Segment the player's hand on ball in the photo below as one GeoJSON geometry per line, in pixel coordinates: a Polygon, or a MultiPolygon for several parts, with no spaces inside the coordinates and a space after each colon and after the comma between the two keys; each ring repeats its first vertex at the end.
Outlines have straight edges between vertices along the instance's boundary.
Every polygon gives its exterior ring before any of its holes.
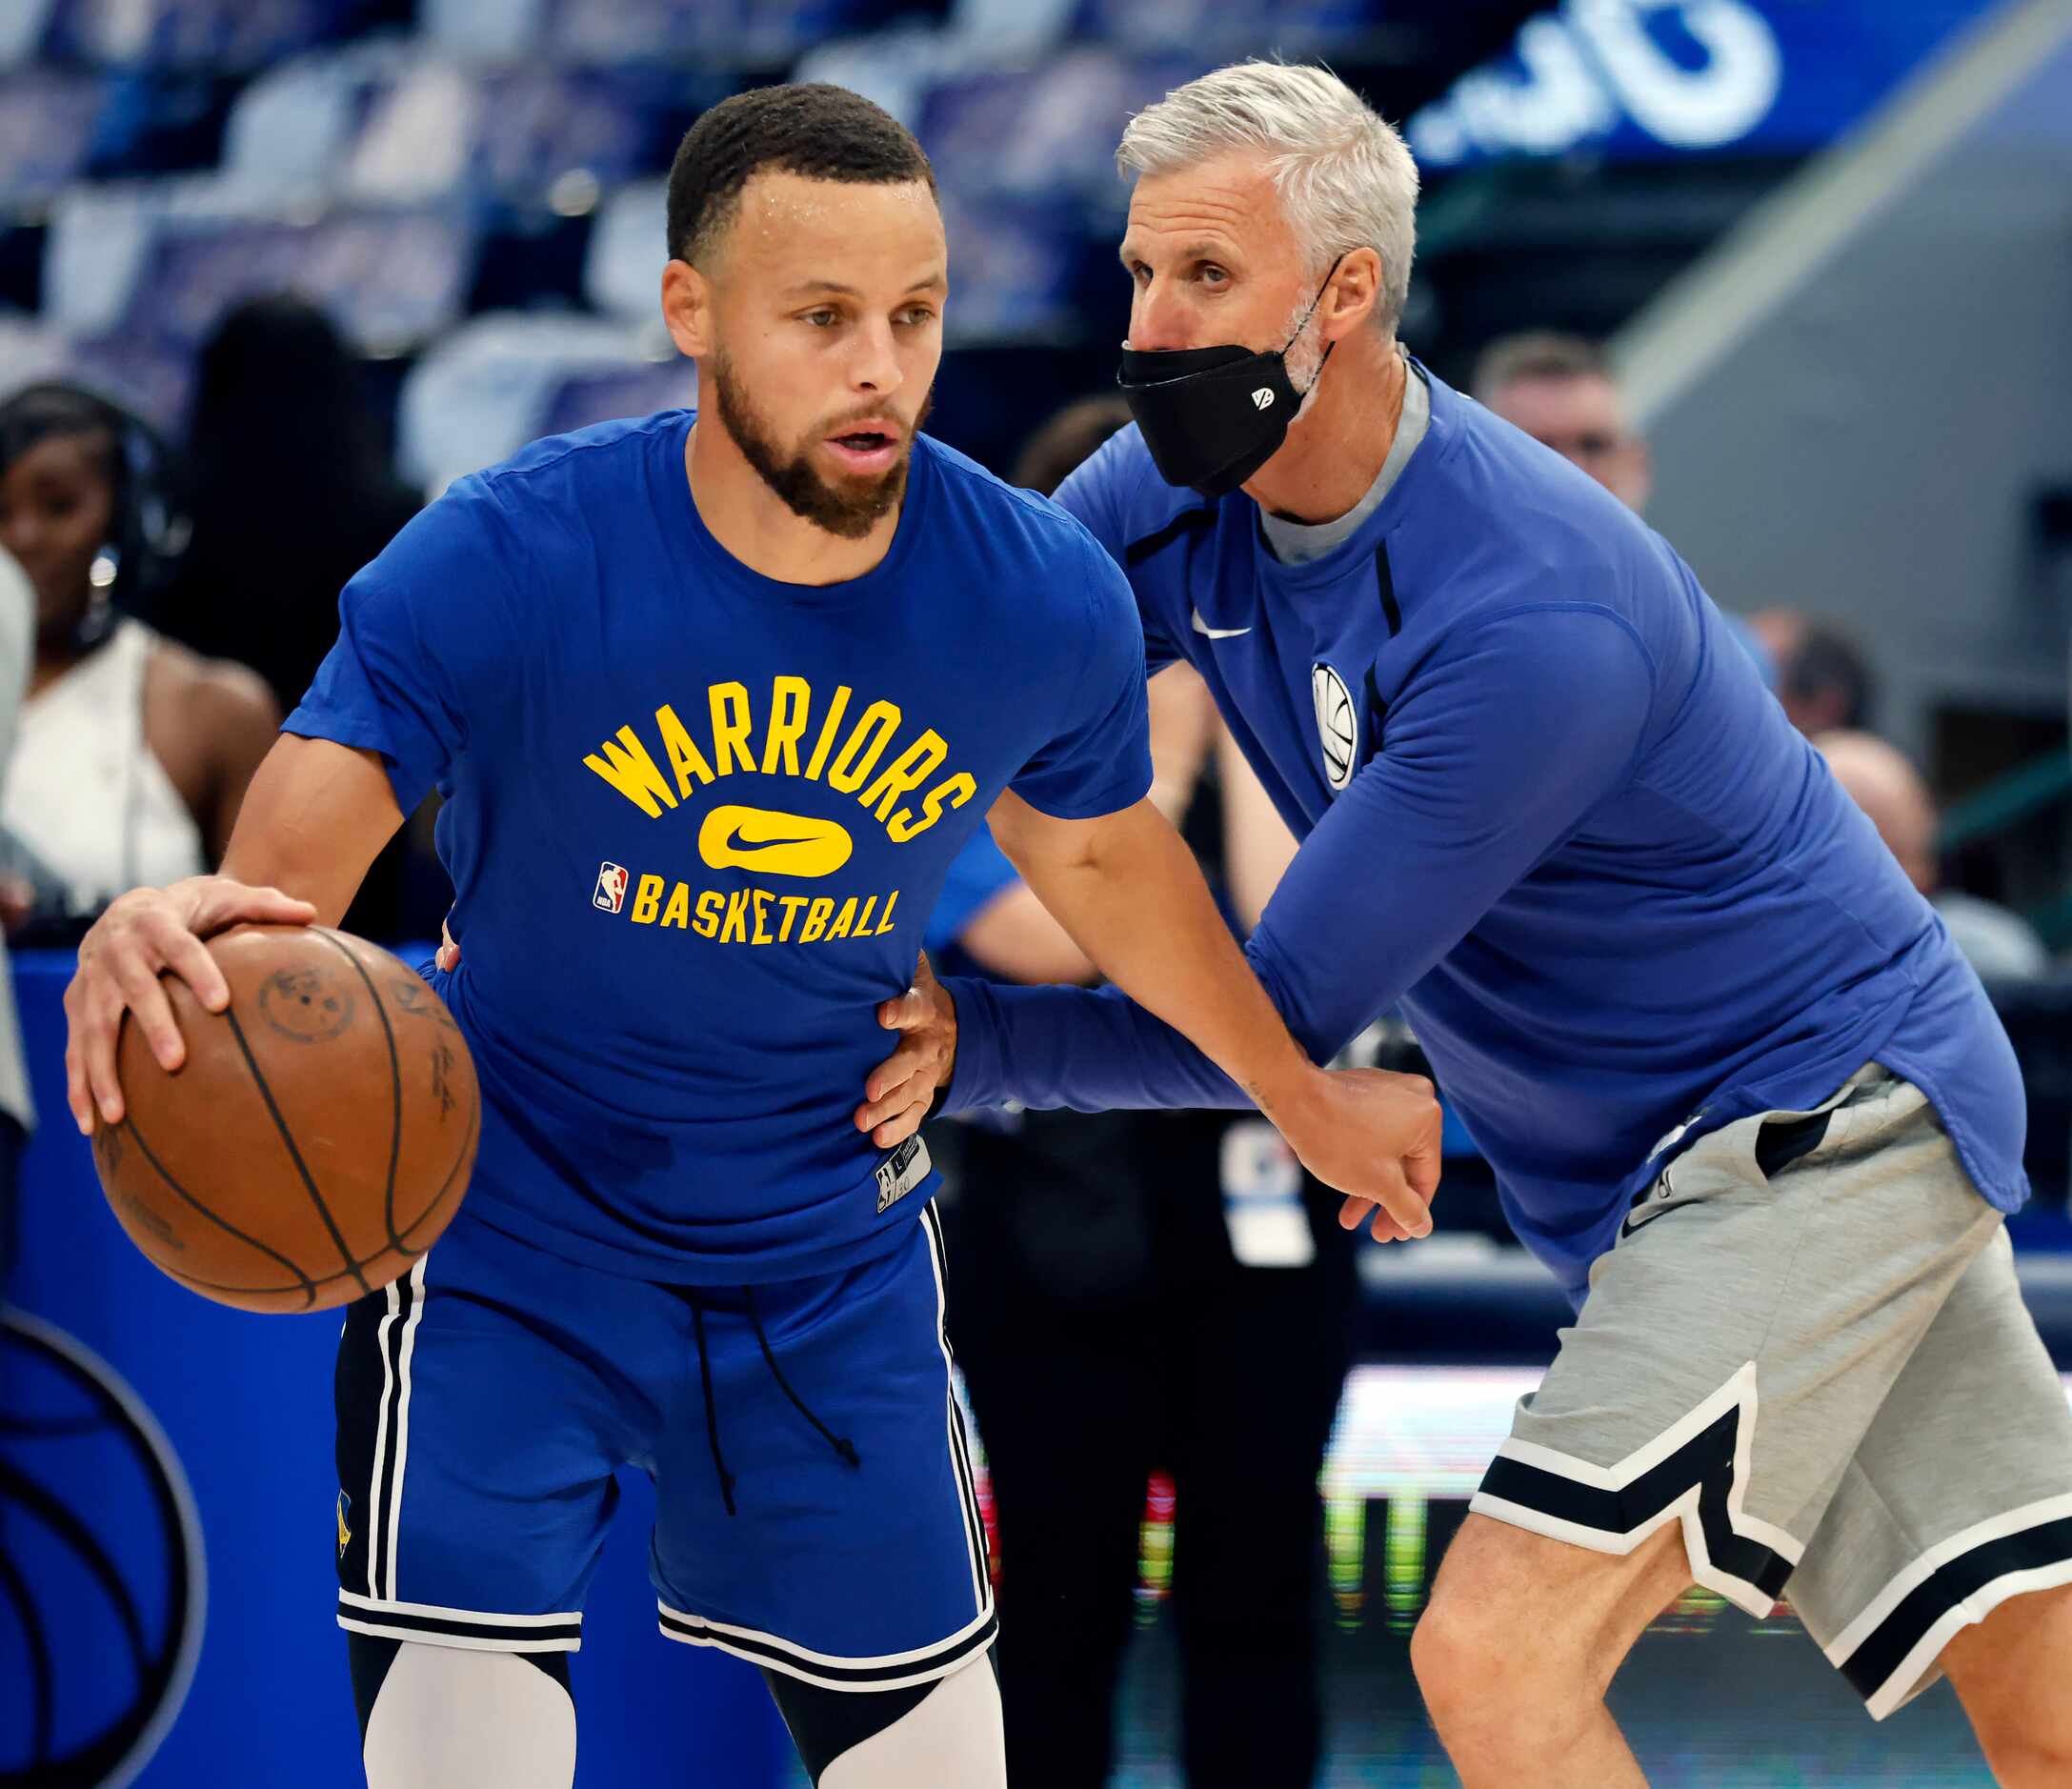
{"type": "Polygon", "coordinates": [[[68,1104],[81,1133],[91,1136],[96,1118],[111,1125],[121,1122],[124,1107],[115,1067],[116,1043],[124,1013],[132,1014],[156,1059],[170,1074],[185,1061],[186,1048],[159,976],[169,971],[188,983],[204,1008],[214,1014],[229,1005],[230,992],[221,970],[201,940],[236,923],[311,924],[318,917],[314,906],[272,888],[251,887],[218,875],[190,877],[162,889],[137,889],[114,900],[81,940],[77,970],[66,992],[68,1104]]]}
{"type": "Polygon", "coordinates": [[[1372,1215],[1372,1233],[1378,1241],[1412,1239],[1431,1233],[1429,1204],[1439,1181],[1441,1116],[1432,1083],[1423,1076],[1366,1069],[1318,1072],[1299,1099],[1287,1109],[1268,1113],[1312,1176],[1349,1196],[1340,1213],[1341,1227],[1358,1230],[1372,1215]]]}
{"type": "Polygon", "coordinates": [[[914,984],[905,994],[880,1004],[877,1016],[882,1027],[902,1034],[898,1048],[867,1077],[865,1102],[856,1109],[855,1122],[880,1148],[893,1148],[915,1133],[932,1107],[937,1089],[948,1084],[954,1068],[956,1038],[956,1003],[935,976],[924,954],[919,959],[914,984]]]}

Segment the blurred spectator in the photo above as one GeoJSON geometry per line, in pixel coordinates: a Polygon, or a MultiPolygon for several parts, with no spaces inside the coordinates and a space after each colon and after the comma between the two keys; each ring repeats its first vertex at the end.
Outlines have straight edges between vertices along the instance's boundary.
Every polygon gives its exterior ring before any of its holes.
{"type": "Polygon", "coordinates": [[[1648,445],[1628,424],[1621,392],[1601,348],[1585,338],[1551,332],[1531,332],[1499,339],[1483,350],[1473,373],[1472,394],[1488,409],[1578,466],[1637,513],[1644,511],[1653,481],[1648,445]]]}
{"type": "Polygon", "coordinates": [[[1778,669],[1776,691],[1793,725],[1809,737],[1836,729],[1863,730],[1870,727],[1876,695],[1875,680],[1865,655],[1853,637],[1839,625],[1784,606],[1756,611],[1749,622],[1771,654],[1778,669]]]}
{"type": "Polygon", "coordinates": [[[150,599],[151,583],[178,543],[166,522],[165,471],[155,440],[142,424],[91,392],[55,382],[29,387],[0,405],[0,543],[17,557],[36,592],[36,635],[29,695],[1,808],[14,864],[36,887],[31,923],[62,931],[91,917],[119,892],[198,873],[220,860],[247,784],[274,737],[280,714],[260,679],[241,665],[202,659],[123,613],[125,605],[150,599]]]}
{"type": "Polygon", "coordinates": [[[1025,444],[1012,475],[1012,482],[1049,495],[1099,446],[1133,419],[1126,401],[1118,392],[1089,395],[1065,406],[1044,422],[1025,444]]]}
{"type": "Polygon", "coordinates": [[[337,633],[337,600],[345,582],[381,551],[422,504],[419,496],[392,477],[378,422],[361,392],[356,358],[328,316],[297,296],[281,295],[251,300],[229,311],[199,352],[184,465],[192,526],[191,540],[156,613],[168,633],[209,656],[232,657],[261,673],[284,712],[298,702],[337,633]]]}
{"type": "MultiPolygon", "coordinates": [[[[420,496],[391,474],[378,421],[361,388],[356,356],[327,314],[296,295],[284,294],[250,300],[228,312],[199,352],[185,466],[191,499],[192,539],[156,612],[167,633],[203,654],[234,658],[260,673],[283,712],[297,704],[338,633],[338,593],[422,506],[420,496]]],[[[431,848],[427,819],[400,832],[373,863],[343,922],[350,931],[388,941],[431,936],[452,894],[431,848]]]]}
{"type": "Polygon", "coordinates": [[[2037,934],[2020,915],[1993,902],[1942,887],[1935,840],[1939,816],[1925,783],[1903,754],[1881,739],[1862,732],[1839,730],[1821,733],[1812,741],[1846,793],[1862,809],[1913,883],[1938,911],[1963,955],[1983,980],[2010,980],[2041,975],[2049,970],[2049,955],[2037,934]]]}
{"type": "MultiPolygon", "coordinates": [[[[14,1251],[17,1170],[22,1148],[33,1124],[33,1111],[4,936],[0,936],[0,1297],[4,1293],[14,1251]]],[[[0,550],[0,782],[4,780],[12,750],[33,654],[36,597],[29,579],[6,550],[0,550]]]]}
{"type": "MultiPolygon", "coordinates": [[[[931,1146],[960,1156],[949,1261],[952,1324],[990,1465],[1000,1537],[1002,1686],[1011,1782],[1093,1789],[1108,1778],[1122,1661],[1134,1617],[1139,1529],[1150,1474],[1162,1467],[1177,1481],[1174,1604],[1181,1659],[1183,1756],[1193,1788],[1296,1789],[1313,1780],[1322,1742],[1316,1614],[1321,1578],[1318,1473],[1348,1361],[1356,1280],[1353,1248],[1335,1221],[1337,1197],[1307,1178],[1268,1124],[1235,1113],[1031,1113],[1005,1121],[936,1127],[931,1146]]],[[[1292,837],[1218,724],[1199,674],[1176,665],[1150,683],[1156,800],[1177,823],[1206,773],[1222,780],[1222,803],[1192,803],[1191,837],[1248,927],[1293,853],[1292,837]]],[[[1092,967],[983,834],[958,859],[927,937],[945,965],[1020,980],[1091,980],[1092,967]]],[[[1016,477],[1048,492],[1128,415],[1118,401],[1094,397],[1062,411],[1028,444],[1016,477]]]]}
{"type": "MultiPolygon", "coordinates": [[[[1599,345],[1581,336],[1541,331],[1502,337],[1487,346],[1475,365],[1472,394],[1489,410],[1566,458],[1636,513],[1643,512],[1652,489],[1652,464],[1648,444],[1627,420],[1623,395],[1611,364],[1599,345]]],[[[1725,618],[1769,687],[1776,690],[1779,661],[1760,631],[1741,616],[1727,613],[1725,618]]]]}

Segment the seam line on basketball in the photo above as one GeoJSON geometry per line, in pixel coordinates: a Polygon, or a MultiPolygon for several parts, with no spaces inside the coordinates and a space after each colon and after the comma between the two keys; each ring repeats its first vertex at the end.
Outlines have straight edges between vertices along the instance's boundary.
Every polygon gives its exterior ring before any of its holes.
{"type": "Polygon", "coordinates": [[[481,1113],[478,1094],[462,1144],[439,1189],[421,1213],[401,1230],[395,1249],[407,1257],[413,1259],[428,1253],[431,1244],[421,1249],[412,1247],[403,1240],[427,1223],[445,1201],[463,1164],[467,1162],[478,1137],[481,1113]]]}
{"type": "Polygon", "coordinates": [[[224,1010],[234,1039],[294,1166],[303,1182],[326,1228],[337,1247],[343,1263],[364,1294],[373,1290],[329,1210],[279,1109],[233,1010],[224,1010]]]}
{"type": "Polygon", "coordinates": [[[394,1034],[378,989],[365,967],[335,934],[325,928],[312,927],[312,933],[336,948],[359,976],[367,990],[383,1029],[391,1065],[392,1107],[392,1135],[384,1197],[384,1220],[390,1247],[400,1248],[403,1241],[395,1224],[394,1193],[399,1161],[402,1121],[402,1102],[399,1055],[394,1034]]]}
{"type": "Polygon", "coordinates": [[[177,1196],[224,1231],[280,1263],[295,1278],[307,1300],[305,1308],[314,1303],[317,1282],[288,1256],[256,1237],[244,1232],[195,1198],[170,1172],[145,1140],[131,1114],[125,1116],[120,1127],[127,1130],[146,1158],[177,1196]]]}

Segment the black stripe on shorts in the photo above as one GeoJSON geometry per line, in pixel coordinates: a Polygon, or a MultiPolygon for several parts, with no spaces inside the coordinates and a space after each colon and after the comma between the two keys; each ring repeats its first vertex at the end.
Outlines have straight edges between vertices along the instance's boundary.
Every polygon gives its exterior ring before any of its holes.
{"type": "Polygon", "coordinates": [[[1878,1693],[1940,1619],[1960,1603],[2003,1577],[2072,1562],[2072,1518],[2064,1518],[1987,1541],[1943,1564],[1907,1595],[1840,1666],[1844,1676],[1867,1701],[1878,1693]]]}
{"type": "Polygon", "coordinates": [[[1664,1459],[1618,1491],[1579,1483],[1558,1473],[1501,1455],[1495,1458],[1481,1481],[1480,1492],[1569,1523],[1617,1537],[1626,1537],[1653,1520],[1695,1484],[1700,1485],[1699,1515],[1711,1566],[1776,1598],[1791,1575],[1794,1565],[1772,1548],[1734,1532],[1728,1515],[1742,1409],[1737,1405],[1664,1459]]]}
{"type": "Polygon", "coordinates": [[[776,1669],[840,1688],[865,1691],[927,1675],[946,1676],[956,1664],[983,1651],[996,1638],[998,1618],[991,1614],[972,1631],[936,1652],[902,1661],[844,1663],[805,1657],[769,1637],[718,1631],[695,1618],[664,1608],[657,1615],[662,1631],[674,1638],[715,1646],[776,1669]]]}
{"type": "Polygon", "coordinates": [[[415,1613],[389,1607],[369,1608],[341,1598],[336,1607],[339,1622],[372,1627],[395,1636],[417,1635],[485,1641],[514,1648],[539,1646],[548,1643],[562,1645],[579,1642],[581,1635],[580,1618],[521,1625],[469,1619],[464,1613],[415,1613]]]}

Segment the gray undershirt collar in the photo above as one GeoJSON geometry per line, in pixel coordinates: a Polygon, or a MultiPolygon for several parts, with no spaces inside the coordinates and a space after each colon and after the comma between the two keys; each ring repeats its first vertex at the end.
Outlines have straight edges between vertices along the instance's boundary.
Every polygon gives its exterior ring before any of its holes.
{"type": "Polygon", "coordinates": [[[1406,370],[1401,413],[1391,448],[1372,486],[1349,513],[1327,522],[1312,525],[1260,512],[1260,523],[1270,550],[1283,564],[1298,565],[1319,559],[1356,533],[1387,495],[1428,430],[1430,418],[1430,394],[1424,376],[1398,346],[1406,370]]]}

